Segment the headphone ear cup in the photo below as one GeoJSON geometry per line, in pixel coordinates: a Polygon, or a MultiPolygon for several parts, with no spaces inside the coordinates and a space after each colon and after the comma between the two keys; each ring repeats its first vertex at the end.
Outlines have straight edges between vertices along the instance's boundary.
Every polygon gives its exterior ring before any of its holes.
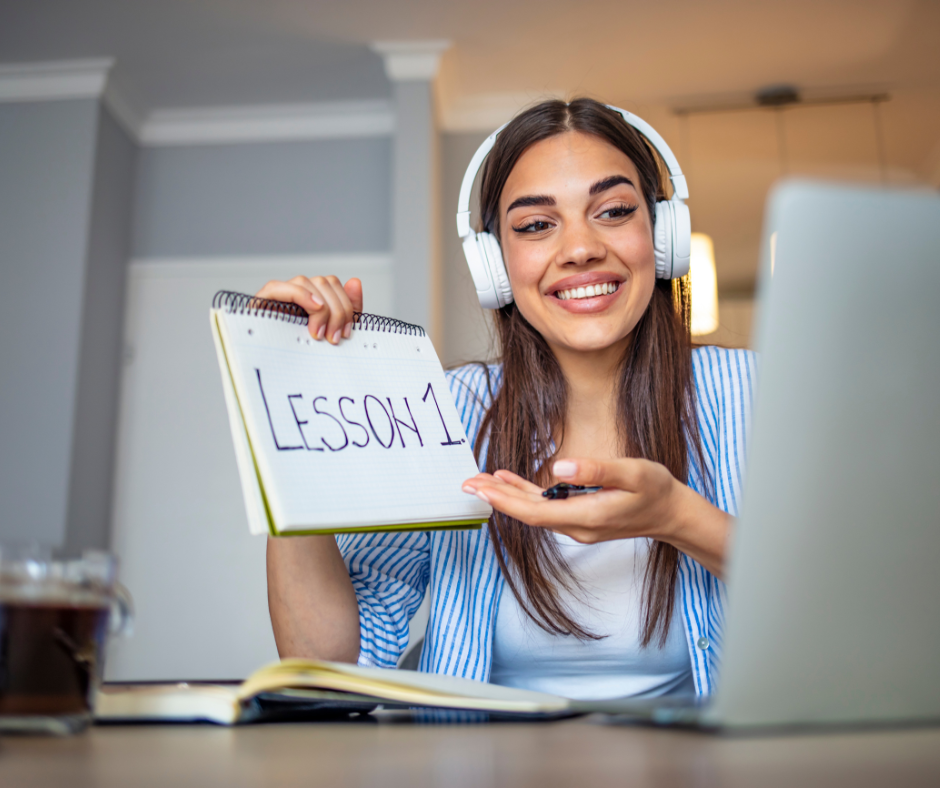
{"type": "Polygon", "coordinates": [[[686,275],[690,270],[691,240],[691,224],[689,208],[684,202],[671,200],[673,208],[673,229],[674,227],[672,278],[678,278],[686,275]]]}
{"type": "Polygon", "coordinates": [[[689,208],[685,203],[677,200],[666,200],[655,203],[654,246],[657,278],[669,279],[682,277],[690,271],[691,227],[689,208]]]}
{"type": "Polygon", "coordinates": [[[490,276],[496,296],[498,306],[492,308],[497,308],[505,306],[514,300],[508,274],[503,260],[500,246],[495,236],[489,233],[484,232],[476,235],[478,246],[486,262],[486,266],[490,276]]]}
{"type": "Polygon", "coordinates": [[[483,308],[494,309],[499,307],[497,296],[488,268],[485,256],[478,242],[476,234],[471,231],[463,240],[462,246],[480,303],[483,308]]]}
{"type": "Polygon", "coordinates": [[[501,250],[495,237],[488,233],[476,233],[472,232],[463,239],[463,249],[474,283],[481,306],[487,309],[497,309],[513,301],[513,297],[507,273],[502,259],[501,250]]]}
{"type": "Polygon", "coordinates": [[[673,213],[671,201],[658,201],[655,206],[654,229],[654,247],[656,274],[656,278],[663,279],[671,279],[673,262],[673,239],[674,235],[673,222],[673,213]]]}

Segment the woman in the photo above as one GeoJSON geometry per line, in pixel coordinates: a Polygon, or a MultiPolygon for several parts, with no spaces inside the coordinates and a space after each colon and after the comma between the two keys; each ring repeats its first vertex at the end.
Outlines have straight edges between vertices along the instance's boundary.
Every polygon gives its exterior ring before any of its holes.
{"type": "MultiPolygon", "coordinates": [[[[582,698],[660,695],[691,690],[707,695],[714,687],[721,637],[725,551],[739,492],[754,363],[751,353],[690,346],[688,292],[681,281],[656,280],[653,238],[654,204],[665,196],[659,166],[646,141],[616,113],[592,100],[545,102],[519,115],[500,133],[484,167],[481,188],[482,225],[499,240],[515,300],[495,312],[503,363],[489,367],[470,365],[449,373],[451,389],[481,467],[488,471],[464,482],[464,491],[490,503],[496,511],[486,530],[298,538],[268,541],[269,604],[280,654],[393,667],[408,642],[408,623],[430,583],[431,613],[419,668],[582,698]],[[560,481],[605,487],[601,492],[560,501],[545,500],[541,490],[560,481]]],[[[363,308],[360,282],[300,277],[267,285],[258,295],[295,302],[309,310],[311,335],[336,343],[349,336],[353,311],[363,308]]]]}

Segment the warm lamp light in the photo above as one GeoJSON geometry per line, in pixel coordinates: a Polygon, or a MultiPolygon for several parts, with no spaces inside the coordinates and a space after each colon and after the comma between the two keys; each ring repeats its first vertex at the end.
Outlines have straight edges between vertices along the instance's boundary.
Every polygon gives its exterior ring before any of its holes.
{"type": "Polygon", "coordinates": [[[712,239],[704,233],[691,233],[691,250],[690,269],[692,300],[691,333],[695,336],[710,334],[717,330],[719,325],[718,306],[717,281],[714,252],[712,239]]]}

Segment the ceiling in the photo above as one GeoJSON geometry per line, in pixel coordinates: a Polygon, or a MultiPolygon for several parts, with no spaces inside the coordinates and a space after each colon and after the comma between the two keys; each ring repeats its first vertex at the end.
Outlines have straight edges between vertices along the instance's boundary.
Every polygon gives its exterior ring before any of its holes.
{"type": "Polygon", "coordinates": [[[806,89],[840,89],[848,86],[924,89],[940,89],[940,57],[935,39],[940,28],[940,3],[929,0],[712,0],[585,0],[478,0],[472,3],[437,0],[16,0],[0,2],[0,63],[115,56],[123,79],[146,109],[381,98],[390,94],[380,58],[367,47],[374,40],[449,39],[453,45],[443,58],[439,87],[445,105],[484,96],[537,96],[546,92],[589,93],[620,103],[671,104],[748,93],[765,84],[792,83],[806,89]]]}

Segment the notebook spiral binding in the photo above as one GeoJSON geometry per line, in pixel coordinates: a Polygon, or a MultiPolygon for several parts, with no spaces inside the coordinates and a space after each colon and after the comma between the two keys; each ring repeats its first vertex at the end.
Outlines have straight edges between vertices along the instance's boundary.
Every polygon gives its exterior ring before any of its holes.
{"type": "Polygon", "coordinates": [[[354,312],[354,328],[375,331],[416,336],[425,336],[427,331],[421,326],[392,318],[368,313],[354,312]]]}
{"type": "MultiPolygon", "coordinates": [[[[295,324],[306,324],[308,320],[308,312],[296,304],[258,297],[231,291],[218,291],[213,298],[212,307],[233,314],[268,317],[295,324]]],[[[354,329],[417,336],[426,336],[426,331],[421,326],[392,318],[368,313],[354,312],[354,329]]]]}

